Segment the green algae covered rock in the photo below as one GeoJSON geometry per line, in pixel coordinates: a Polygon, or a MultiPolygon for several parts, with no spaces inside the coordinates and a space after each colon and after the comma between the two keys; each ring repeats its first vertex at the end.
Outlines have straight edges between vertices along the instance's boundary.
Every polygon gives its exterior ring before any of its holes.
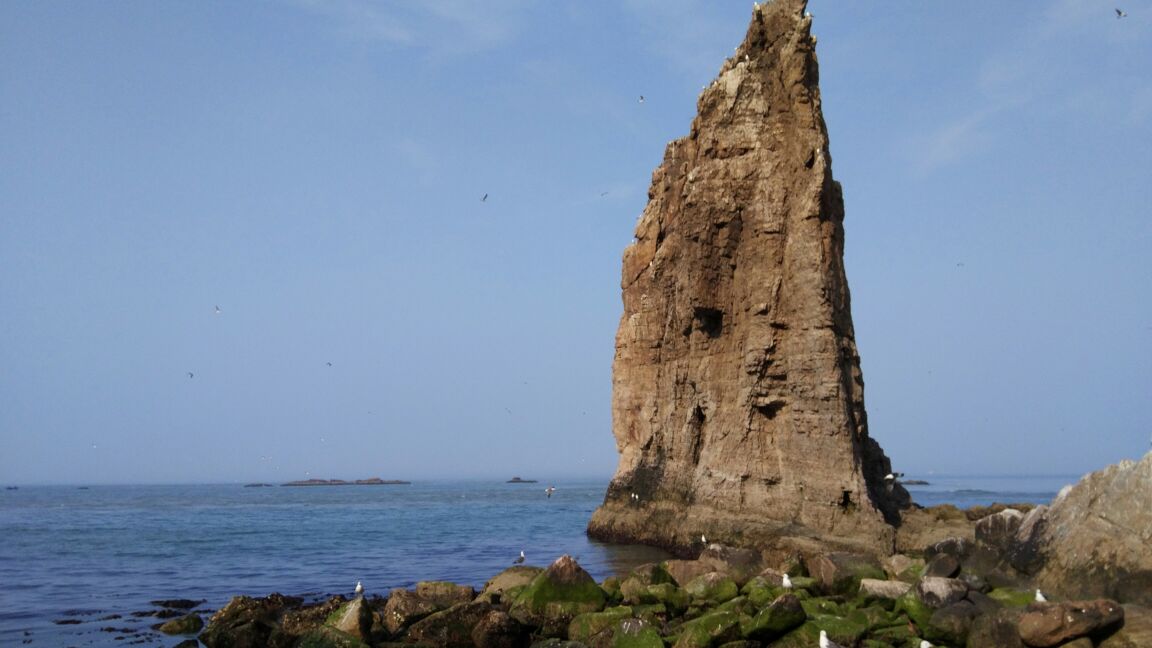
{"type": "Polygon", "coordinates": [[[898,612],[902,612],[906,614],[912,622],[919,626],[926,626],[935,610],[920,600],[916,593],[915,588],[907,592],[896,600],[894,610],[898,612]]]}
{"type": "Polygon", "coordinates": [[[749,639],[761,641],[771,641],[786,634],[791,630],[803,624],[807,619],[807,615],[800,601],[795,595],[785,594],[774,600],[753,617],[742,624],[742,634],[749,639]]]}
{"type": "Polygon", "coordinates": [[[372,610],[362,597],[358,597],[339,607],[326,618],[324,625],[329,626],[343,633],[365,641],[370,635],[373,622],[372,610]]]}
{"type": "Polygon", "coordinates": [[[190,634],[194,634],[198,632],[203,628],[204,624],[202,618],[197,614],[191,613],[163,623],[159,628],[160,632],[169,635],[190,634]]]}
{"type": "Polygon", "coordinates": [[[740,640],[741,636],[739,615],[729,611],[720,611],[707,613],[682,625],[678,630],[674,644],[674,648],[705,648],[718,645],[730,641],[740,640]]]}
{"type": "Polygon", "coordinates": [[[577,616],[584,613],[601,611],[606,603],[607,595],[587,572],[570,556],[564,554],[536,578],[516,596],[509,611],[512,617],[527,625],[540,627],[545,635],[562,637],[566,634],[569,623],[577,616]]]}
{"type": "Polygon", "coordinates": [[[478,599],[493,603],[506,602],[514,599],[516,594],[533,581],[544,570],[539,567],[524,565],[516,565],[504,570],[486,582],[478,599]]]}
{"type": "Polygon", "coordinates": [[[689,607],[691,600],[689,594],[684,590],[677,587],[671,583],[663,583],[649,586],[647,590],[651,597],[654,604],[661,604],[665,606],[669,614],[674,615],[682,615],[689,607]]]}
{"type": "Polygon", "coordinates": [[[1023,591],[1010,588],[996,588],[987,593],[987,596],[1005,607],[1015,608],[1024,607],[1035,601],[1035,594],[1031,591],[1023,591]]]}
{"type": "Polygon", "coordinates": [[[710,572],[699,576],[687,584],[684,589],[695,602],[706,602],[717,604],[733,599],[740,593],[734,578],[718,572],[710,572]]]}
{"type": "Polygon", "coordinates": [[[619,622],[613,633],[611,647],[616,648],[664,648],[665,644],[654,624],[638,619],[626,619],[619,622]]]}
{"type": "Polygon", "coordinates": [[[588,643],[591,638],[613,627],[620,621],[634,616],[633,608],[627,606],[619,606],[606,609],[600,612],[585,613],[574,617],[568,626],[567,636],[571,640],[588,643]]]}
{"type": "Polygon", "coordinates": [[[478,601],[457,604],[445,610],[434,613],[413,624],[409,629],[407,635],[410,641],[449,648],[468,648],[472,646],[472,633],[476,627],[493,609],[489,603],[478,601]]]}
{"type": "Polygon", "coordinates": [[[847,612],[845,606],[830,599],[821,597],[801,600],[801,605],[808,616],[844,616],[847,612]]]}
{"type": "Polygon", "coordinates": [[[368,644],[359,638],[340,631],[330,626],[321,626],[303,636],[296,645],[299,648],[371,648],[368,644]]]}
{"type": "Polygon", "coordinates": [[[645,604],[658,602],[649,592],[650,585],[675,584],[675,581],[669,573],[661,564],[649,563],[635,568],[620,584],[619,588],[621,599],[626,604],[645,604]]]}

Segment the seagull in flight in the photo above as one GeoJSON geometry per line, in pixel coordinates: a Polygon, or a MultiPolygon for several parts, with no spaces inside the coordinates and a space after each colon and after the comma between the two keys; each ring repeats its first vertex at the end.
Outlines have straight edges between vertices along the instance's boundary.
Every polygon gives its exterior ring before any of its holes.
{"type": "Polygon", "coordinates": [[[545,491],[548,498],[550,498],[555,491],[555,487],[551,486],[549,486],[545,491]]]}
{"type": "Polygon", "coordinates": [[[486,193],[482,196],[481,201],[482,202],[486,202],[487,199],[489,194],[487,193],[486,193]]]}
{"type": "Polygon", "coordinates": [[[524,563],[526,558],[523,550],[521,550],[520,553],[519,557],[514,560],[513,564],[520,564],[524,563]]]}
{"type": "Polygon", "coordinates": [[[1128,15],[1127,13],[1118,8],[1115,9],[1117,19],[1119,19],[1127,17],[1128,15]]]}
{"type": "Polygon", "coordinates": [[[217,305],[215,307],[215,311],[213,312],[218,315],[222,313],[222,309],[217,305]]]}
{"type": "Polygon", "coordinates": [[[333,362],[328,361],[330,362],[326,362],[326,365],[329,367],[333,366],[332,363],[333,362]]]}
{"type": "Polygon", "coordinates": [[[640,95],[638,100],[638,104],[639,103],[643,104],[645,101],[645,97],[642,95],[640,95]]]}
{"type": "Polygon", "coordinates": [[[194,376],[193,372],[190,371],[186,373],[190,379],[194,377],[194,376]]]}

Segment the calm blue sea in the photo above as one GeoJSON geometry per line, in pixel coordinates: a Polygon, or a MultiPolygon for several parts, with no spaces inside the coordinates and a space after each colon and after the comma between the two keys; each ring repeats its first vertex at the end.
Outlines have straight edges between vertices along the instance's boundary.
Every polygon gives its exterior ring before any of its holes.
{"type": "MultiPolygon", "coordinates": [[[[261,596],[274,592],[320,598],[336,593],[350,594],[357,579],[364,582],[367,592],[385,595],[391,588],[410,585],[419,580],[449,580],[478,586],[507,566],[524,549],[528,563],[543,566],[565,553],[575,556],[598,580],[664,556],[657,549],[599,544],[584,536],[585,524],[605,493],[606,482],[557,482],[554,497],[544,497],[545,484],[458,481],[369,486],[243,488],[239,485],[123,486],[28,486],[0,491],[0,646],[72,646],[173,645],[179,641],[153,632],[150,600],[181,598],[205,600],[200,610],[215,610],[236,594],[261,596]]],[[[949,503],[966,506],[996,502],[1048,502],[1061,487],[1077,478],[986,478],[930,476],[931,485],[910,488],[916,501],[926,505],[949,503]]]]}

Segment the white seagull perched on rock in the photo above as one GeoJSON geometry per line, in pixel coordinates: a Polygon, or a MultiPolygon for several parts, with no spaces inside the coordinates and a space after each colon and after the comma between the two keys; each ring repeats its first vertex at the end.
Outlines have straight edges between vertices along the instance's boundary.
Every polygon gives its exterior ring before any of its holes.
{"type": "Polygon", "coordinates": [[[819,638],[819,648],[845,648],[842,646],[834,642],[829,639],[825,630],[821,630],[819,638]]]}
{"type": "Polygon", "coordinates": [[[520,564],[524,563],[526,558],[523,550],[521,550],[520,553],[519,558],[515,559],[513,564],[520,564]]]}
{"type": "Polygon", "coordinates": [[[929,641],[925,640],[921,640],[920,645],[919,643],[919,648],[934,648],[932,644],[929,641]]]}
{"type": "Polygon", "coordinates": [[[782,587],[786,589],[793,589],[793,584],[788,574],[784,574],[782,577],[782,587]]]}
{"type": "Polygon", "coordinates": [[[1047,602],[1047,599],[1040,589],[1036,589],[1034,598],[1035,602],[1047,602]]]}
{"type": "Polygon", "coordinates": [[[357,581],[356,585],[354,590],[356,597],[362,597],[363,595],[364,589],[361,581],[357,581]]]}

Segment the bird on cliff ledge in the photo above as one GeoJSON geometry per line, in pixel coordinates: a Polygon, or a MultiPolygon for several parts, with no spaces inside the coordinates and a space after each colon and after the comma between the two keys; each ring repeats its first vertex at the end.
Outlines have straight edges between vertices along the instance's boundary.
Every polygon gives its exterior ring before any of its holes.
{"type": "Polygon", "coordinates": [[[1040,589],[1036,589],[1034,598],[1035,602],[1047,602],[1047,599],[1040,589]]]}
{"type": "Polygon", "coordinates": [[[364,589],[362,585],[361,581],[357,581],[356,585],[354,590],[356,597],[362,597],[363,595],[364,589]]]}
{"type": "Polygon", "coordinates": [[[793,589],[793,584],[788,574],[784,574],[782,577],[782,587],[785,589],[793,589]]]}
{"type": "Polygon", "coordinates": [[[521,550],[520,553],[519,558],[515,559],[513,564],[520,564],[524,563],[526,558],[523,550],[521,550]]]}

